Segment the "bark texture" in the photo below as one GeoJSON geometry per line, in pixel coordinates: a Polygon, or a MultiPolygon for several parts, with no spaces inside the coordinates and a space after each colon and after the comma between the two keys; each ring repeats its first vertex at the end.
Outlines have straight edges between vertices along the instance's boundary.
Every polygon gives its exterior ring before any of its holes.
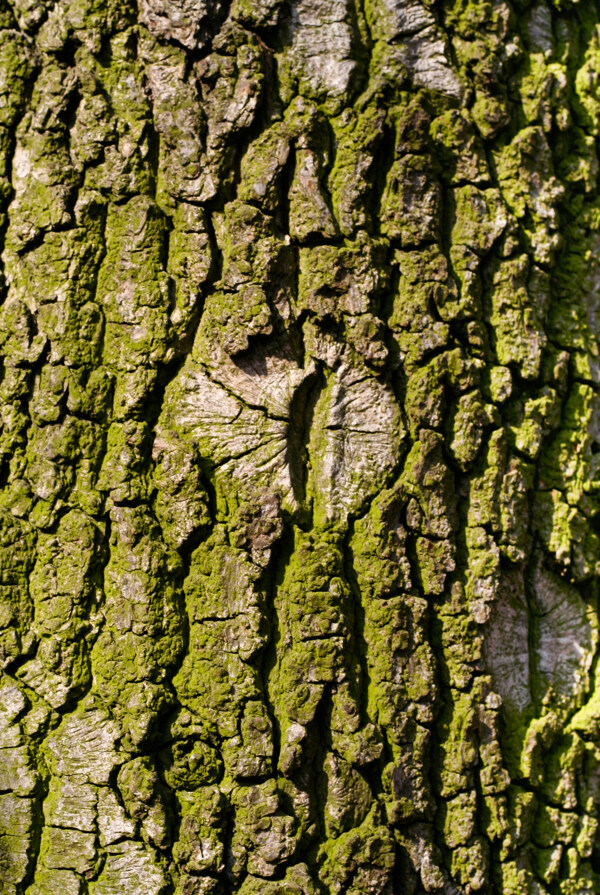
{"type": "Polygon", "coordinates": [[[600,892],[600,683],[597,679],[599,538],[599,267],[600,7],[597,2],[476,0],[3,0],[0,4],[0,196],[3,281],[0,319],[0,891],[4,895],[449,895],[575,895],[600,892]]]}

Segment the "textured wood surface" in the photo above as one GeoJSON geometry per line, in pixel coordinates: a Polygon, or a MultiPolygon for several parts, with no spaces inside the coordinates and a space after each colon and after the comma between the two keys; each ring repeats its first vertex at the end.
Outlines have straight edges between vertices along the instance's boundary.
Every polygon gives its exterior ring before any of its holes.
{"type": "Polygon", "coordinates": [[[0,666],[0,894],[5,895],[574,895],[600,892],[600,691],[597,687],[599,534],[599,267],[600,7],[597,2],[477,0],[139,0],[4,0],[0,5],[0,666]]]}

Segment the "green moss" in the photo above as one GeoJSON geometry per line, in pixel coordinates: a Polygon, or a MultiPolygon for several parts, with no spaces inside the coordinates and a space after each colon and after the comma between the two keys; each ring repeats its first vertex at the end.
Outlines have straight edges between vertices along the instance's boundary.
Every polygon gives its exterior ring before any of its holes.
{"type": "Polygon", "coordinates": [[[407,155],[394,162],[387,180],[385,189],[382,196],[380,213],[382,233],[391,240],[404,248],[408,248],[435,241],[441,228],[441,189],[432,172],[431,160],[426,157],[414,155],[407,155]]]}
{"type": "Polygon", "coordinates": [[[263,210],[273,213],[279,209],[281,204],[281,190],[283,173],[290,157],[290,137],[289,130],[283,122],[276,122],[252,142],[241,162],[241,182],[238,194],[243,201],[257,203],[263,210]]]}
{"type": "MultiPolygon", "coordinates": [[[[9,36],[4,34],[0,56],[0,66],[2,86],[2,99],[0,119],[0,125],[10,127],[15,124],[22,111],[26,95],[27,86],[33,72],[33,61],[30,47],[26,37],[14,29],[9,36]]],[[[2,28],[12,27],[13,22],[4,22],[2,28]]],[[[9,11],[3,11],[4,15],[12,17],[9,11]]]]}
{"type": "Polygon", "coordinates": [[[330,841],[323,847],[320,859],[322,863],[319,876],[323,883],[333,891],[338,891],[344,886],[351,895],[357,895],[367,878],[374,879],[381,885],[385,885],[390,880],[394,862],[394,844],[390,833],[386,827],[381,825],[378,809],[375,805],[361,826],[330,841]]]}
{"type": "Polygon", "coordinates": [[[450,448],[452,455],[462,469],[468,468],[476,458],[483,441],[485,430],[489,427],[499,423],[499,419],[496,410],[492,405],[484,404],[479,392],[469,392],[460,396],[452,421],[452,430],[453,436],[450,443],[450,448]]]}
{"type": "Polygon", "coordinates": [[[385,138],[386,114],[378,104],[372,103],[356,113],[348,109],[333,121],[336,141],[335,162],[327,180],[332,199],[332,206],[342,234],[347,238],[362,230],[372,233],[375,224],[374,215],[376,197],[372,182],[374,174],[375,160],[385,138]],[[356,172],[361,171],[361,176],[357,181],[356,172]]]}
{"type": "Polygon", "coordinates": [[[528,285],[530,265],[525,255],[499,262],[495,270],[491,295],[491,306],[488,311],[488,319],[494,330],[495,352],[499,363],[505,367],[514,363],[523,379],[534,379],[539,372],[543,348],[546,342],[546,336],[542,324],[543,306],[532,304],[528,285]]]}
{"type": "Polygon", "coordinates": [[[223,838],[225,830],[227,803],[222,793],[215,787],[204,787],[193,793],[182,793],[180,798],[181,830],[178,841],[174,847],[174,857],[180,869],[196,874],[210,872],[217,874],[224,869],[224,845],[223,838]]]}
{"type": "Polygon", "coordinates": [[[597,136],[600,131],[600,118],[594,98],[596,94],[598,80],[600,72],[600,47],[597,34],[593,31],[587,39],[584,59],[575,76],[575,111],[579,121],[593,136],[597,136]]]}
{"type": "Polygon", "coordinates": [[[434,119],[431,125],[431,133],[442,167],[442,176],[451,182],[466,181],[473,183],[486,183],[490,178],[485,155],[484,144],[473,126],[470,116],[466,110],[450,109],[434,119]]]}
{"type": "Polygon", "coordinates": [[[508,217],[499,191],[495,189],[480,190],[470,185],[458,187],[452,192],[455,201],[454,216],[455,221],[452,232],[452,242],[457,245],[464,245],[470,248],[480,255],[485,255],[501,236],[508,223],[508,217]]]}

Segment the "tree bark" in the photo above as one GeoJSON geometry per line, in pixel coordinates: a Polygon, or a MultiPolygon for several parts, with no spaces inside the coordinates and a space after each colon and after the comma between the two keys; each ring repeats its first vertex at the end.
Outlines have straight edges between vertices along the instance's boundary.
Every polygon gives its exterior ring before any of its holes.
{"type": "Polygon", "coordinates": [[[600,5],[572,0],[231,0],[4,0],[0,5],[0,181],[2,268],[0,319],[0,894],[8,895],[404,895],[478,893],[570,895],[600,892],[600,688],[597,683],[599,536],[599,255],[600,5]]]}

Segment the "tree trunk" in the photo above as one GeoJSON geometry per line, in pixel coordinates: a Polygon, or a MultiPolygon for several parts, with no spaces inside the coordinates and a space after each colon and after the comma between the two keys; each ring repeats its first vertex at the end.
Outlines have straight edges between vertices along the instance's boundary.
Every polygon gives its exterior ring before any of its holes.
{"type": "Polygon", "coordinates": [[[600,6],[596,2],[492,0],[139,0],[2,0],[0,10],[0,158],[2,225],[0,508],[0,894],[7,895],[399,895],[478,893],[572,895],[600,892],[600,682],[596,685],[600,556],[599,269],[600,6]]]}

